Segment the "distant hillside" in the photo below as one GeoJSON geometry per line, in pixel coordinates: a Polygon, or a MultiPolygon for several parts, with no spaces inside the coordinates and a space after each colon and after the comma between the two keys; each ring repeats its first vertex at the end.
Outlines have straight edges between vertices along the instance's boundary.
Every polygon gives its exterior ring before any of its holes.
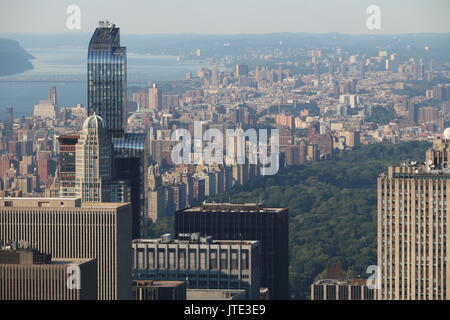
{"type": "Polygon", "coordinates": [[[21,47],[17,41],[8,39],[0,39],[0,76],[15,74],[23,72],[27,70],[33,69],[33,65],[28,61],[35,58],[21,47]]]}

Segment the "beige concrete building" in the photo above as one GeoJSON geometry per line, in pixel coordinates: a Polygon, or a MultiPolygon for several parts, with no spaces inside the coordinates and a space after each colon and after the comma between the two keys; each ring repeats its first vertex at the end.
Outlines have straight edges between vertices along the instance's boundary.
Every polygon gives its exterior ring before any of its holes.
{"type": "Polygon", "coordinates": [[[47,100],[41,100],[38,104],[34,105],[34,107],[33,116],[37,117],[41,117],[43,119],[48,118],[52,119],[56,119],[57,111],[56,106],[49,101],[47,100]]]}
{"type": "Polygon", "coordinates": [[[35,250],[29,249],[8,250],[0,249],[0,300],[96,300],[97,296],[97,265],[95,259],[51,259],[51,255],[41,254],[35,250]]]}
{"type": "Polygon", "coordinates": [[[444,136],[436,139],[433,143],[433,147],[426,152],[426,164],[411,162],[389,167],[388,172],[380,175],[378,179],[378,266],[380,270],[380,287],[378,291],[378,299],[433,300],[450,300],[450,274],[447,263],[450,256],[450,248],[449,243],[450,227],[447,220],[450,203],[450,129],[446,129],[444,136]]]}
{"type": "Polygon", "coordinates": [[[156,86],[158,85],[154,83],[152,87],[148,89],[148,99],[149,97],[148,108],[150,109],[159,111],[162,110],[162,90],[156,86]]]}
{"type": "Polygon", "coordinates": [[[33,247],[45,253],[51,253],[53,257],[62,258],[97,258],[98,270],[98,299],[131,299],[131,205],[127,203],[81,203],[81,199],[77,198],[2,198],[0,202],[0,240],[26,241],[33,247]]]}

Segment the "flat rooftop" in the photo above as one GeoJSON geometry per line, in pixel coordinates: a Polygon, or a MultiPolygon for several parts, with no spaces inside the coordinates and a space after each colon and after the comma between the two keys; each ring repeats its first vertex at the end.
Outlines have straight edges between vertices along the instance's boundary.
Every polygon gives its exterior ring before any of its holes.
{"type": "Polygon", "coordinates": [[[109,202],[101,202],[97,203],[87,202],[81,202],[81,198],[63,198],[19,197],[7,197],[3,198],[0,198],[0,208],[6,207],[7,208],[41,208],[93,208],[117,208],[128,205],[131,203],[109,202]]]}
{"type": "Polygon", "coordinates": [[[138,287],[155,287],[170,288],[174,288],[185,284],[185,282],[183,281],[163,281],[143,280],[134,280],[133,282],[133,286],[138,287]]]}
{"type": "Polygon", "coordinates": [[[180,210],[178,212],[203,212],[201,211],[210,212],[268,212],[279,213],[284,212],[288,208],[278,208],[264,207],[262,204],[254,203],[237,204],[231,203],[204,203],[204,204],[180,210]]]}
{"type": "Polygon", "coordinates": [[[220,245],[226,245],[224,244],[233,245],[253,245],[259,243],[259,241],[257,240],[241,240],[243,241],[237,240],[210,240],[212,241],[208,243],[196,242],[190,242],[189,240],[185,240],[173,239],[169,242],[163,242],[160,237],[155,239],[134,239],[133,238],[132,243],[137,243],[137,244],[141,243],[143,244],[147,243],[151,244],[155,243],[162,244],[182,244],[205,245],[215,245],[213,244],[220,245]]]}
{"type": "Polygon", "coordinates": [[[78,265],[95,260],[95,258],[52,258],[50,265],[78,265]]]}

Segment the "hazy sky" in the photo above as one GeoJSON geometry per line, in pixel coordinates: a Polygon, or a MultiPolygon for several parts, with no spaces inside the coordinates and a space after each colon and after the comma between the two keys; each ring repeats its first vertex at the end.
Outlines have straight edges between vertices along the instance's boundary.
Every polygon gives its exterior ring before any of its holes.
{"type": "Polygon", "coordinates": [[[335,32],[364,34],[371,33],[450,32],[450,0],[219,0],[68,0],[0,0],[0,32],[74,32],[66,28],[66,21],[69,16],[65,11],[69,5],[78,5],[81,11],[81,32],[92,32],[100,19],[107,19],[118,25],[123,33],[133,34],[166,33],[197,33],[220,34],[288,32],[312,32],[316,33],[335,32]],[[381,10],[381,30],[369,31],[366,26],[367,15],[366,10],[369,5],[378,5],[381,10]]]}

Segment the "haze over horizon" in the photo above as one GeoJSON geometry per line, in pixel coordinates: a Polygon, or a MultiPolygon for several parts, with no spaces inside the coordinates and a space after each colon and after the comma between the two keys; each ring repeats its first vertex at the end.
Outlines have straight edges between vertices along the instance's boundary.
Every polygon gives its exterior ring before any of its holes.
{"type": "Polygon", "coordinates": [[[249,0],[244,1],[232,0],[224,2],[205,0],[197,0],[195,5],[182,0],[171,0],[160,2],[139,0],[112,3],[105,0],[92,1],[82,0],[72,1],[65,0],[17,1],[4,0],[0,1],[0,29],[2,33],[37,33],[90,32],[96,27],[98,20],[106,19],[121,27],[123,34],[255,34],[282,33],[320,33],[373,34],[434,33],[450,33],[450,26],[447,22],[447,14],[450,8],[450,2],[446,0],[433,0],[429,1],[413,0],[407,3],[384,0],[350,0],[336,1],[330,0],[310,1],[280,0],[276,2],[249,0]],[[381,11],[381,30],[369,30],[365,24],[369,15],[365,11],[369,5],[378,5],[381,11]],[[67,18],[71,15],[66,13],[68,5],[78,5],[81,11],[81,28],[77,30],[69,30],[66,26],[67,18]]]}

